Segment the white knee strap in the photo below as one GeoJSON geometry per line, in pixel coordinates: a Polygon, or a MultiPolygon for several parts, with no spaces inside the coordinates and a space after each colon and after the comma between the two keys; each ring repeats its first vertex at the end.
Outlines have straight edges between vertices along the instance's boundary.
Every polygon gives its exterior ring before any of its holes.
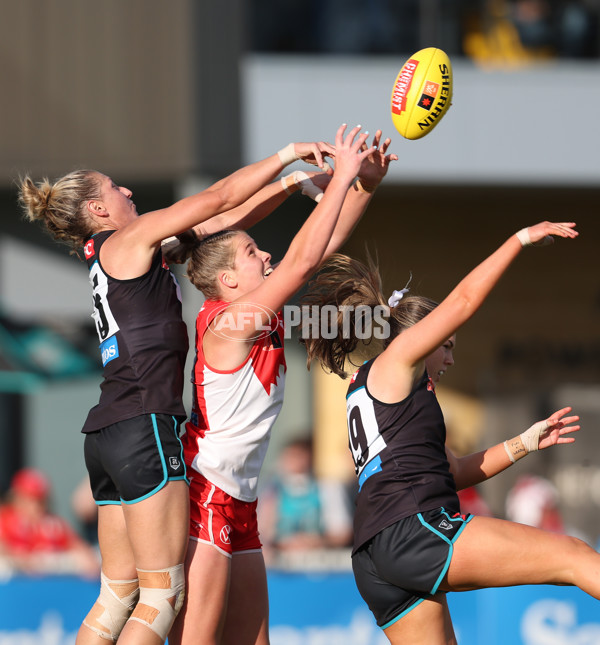
{"type": "Polygon", "coordinates": [[[84,624],[103,639],[115,642],[124,626],[137,602],[139,594],[139,586],[138,579],[124,580],[111,580],[101,573],[101,588],[99,597],[85,619],[84,624]]]}
{"type": "Polygon", "coordinates": [[[140,589],[140,597],[130,619],[141,623],[152,629],[164,642],[183,603],[185,595],[185,581],[183,563],[172,567],[156,571],[138,570],[140,589]]]}

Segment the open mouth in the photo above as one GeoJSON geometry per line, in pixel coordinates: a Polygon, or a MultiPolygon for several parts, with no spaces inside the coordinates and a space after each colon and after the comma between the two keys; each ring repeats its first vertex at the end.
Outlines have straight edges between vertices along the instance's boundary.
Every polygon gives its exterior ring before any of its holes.
{"type": "Polygon", "coordinates": [[[271,267],[269,267],[264,273],[264,277],[268,277],[273,271],[273,268],[271,267]]]}

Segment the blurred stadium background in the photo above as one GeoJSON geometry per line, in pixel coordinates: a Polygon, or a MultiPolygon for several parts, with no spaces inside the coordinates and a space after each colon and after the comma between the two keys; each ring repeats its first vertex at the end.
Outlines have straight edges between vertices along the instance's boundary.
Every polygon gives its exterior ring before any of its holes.
{"type": "MultiPolygon", "coordinates": [[[[600,275],[598,261],[600,182],[598,105],[600,101],[600,10],[596,1],[488,0],[308,0],[301,4],[287,0],[102,0],[1,0],[2,113],[0,134],[0,494],[6,492],[12,475],[23,465],[40,467],[53,482],[53,510],[75,522],[70,505],[71,494],[84,475],[81,423],[98,396],[99,372],[86,268],[35,226],[23,222],[17,206],[15,181],[24,173],[53,178],[80,166],[98,169],[132,190],[139,212],[156,209],[286,145],[290,141],[331,140],[340,122],[359,123],[372,132],[380,128],[393,139],[392,151],[400,155],[344,251],[360,256],[376,248],[388,291],[404,286],[412,271],[412,291],[441,299],[467,271],[515,230],[544,219],[577,221],[580,239],[522,254],[477,316],[459,333],[454,365],[438,389],[456,451],[472,451],[513,435],[562,406],[571,404],[581,416],[583,429],[575,445],[534,455],[480,489],[493,514],[505,516],[504,501],[518,474],[526,471],[546,477],[556,486],[565,527],[595,546],[600,538],[600,436],[600,275]],[[434,44],[449,53],[454,69],[454,105],[430,137],[406,142],[393,129],[388,109],[392,85],[400,66],[413,51],[434,44]]],[[[288,390],[265,467],[265,478],[272,471],[279,448],[293,436],[313,436],[317,475],[346,481],[352,474],[344,421],[344,383],[315,369],[307,373],[301,346],[288,340],[288,390]]],[[[297,195],[252,231],[260,246],[279,258],[312,205],[297,195]]],[[[202,298],[181,277],[186,317],[190,330],[202,298]]]]}

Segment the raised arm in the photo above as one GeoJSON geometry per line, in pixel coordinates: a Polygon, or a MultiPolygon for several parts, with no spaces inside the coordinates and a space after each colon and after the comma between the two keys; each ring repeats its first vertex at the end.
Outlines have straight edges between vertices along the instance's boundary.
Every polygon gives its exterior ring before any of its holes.
{"type": "Polygon", "coordinates": [[[249,294],[251,301],[262,305],[274,311],[278,311],[296,291],[303,285],[319,266],[335,228],[349,187],[356,176],[364,159],[373,152],[373,148],[366,149],[364,145],[368,133],[359,134],[360,126],[355,127],[344,137],[346,125],[340,127],[336,135],[336,168],[324,195],[292,241],[286,254],[266,282],[249,294]]]}
{"type": "Polygon", "coordinates": [[[548,241],[553,236],[575,238],[578,234],[572,222],[562,223],[543,222],[518,232],[512,236],[491,255],[468,274],[434,310],[414,325],[402,331],[376,360],[370,375],[370,387],[376,386],[378,394],[372,393],[385,401],[397,401],[408,395],[415,380],[422,372],[424,359],[445,342],[475,313],[524,246],[535,245],[548,241]]]}
{"type": "Polygon", "coordinates": [[[575,425],[579,420],[579,415],[566,416],[572,411],[570,406],[554,412],[550,417],[536,423],[524,432],[511,439],[482,451],[462,457],[457,457],[446,447],[446,451],[450,465],[450,469],[454,477],[458,491],[480,483],[501,472],[523,457],[533,451],[545,449],[552,446],[573,443],[576,439],[568,435],[579,430],[581,425],[575,425]]]}
{"type": "MultiPolygon", "coordinates": [[[[331,179],[333,172],[301,172],[297,171],[264,187],[240,206],[215,216],[195,226],[192,230],[196,236],[200,238],[224,229],[232,228],[246,230],[269,215],[293,193],[300,190],[319,202],[331,179]]],[[[399,159],[395,154],[385,155],[392,140],[388,138],[381,144],[382,130],[376,130],[372,145],[376,149],[362,163],[355,183],[349,189],[337,223],[327,249],[324,254],[324,260],[338,250],[348,238],[365,211],[376,189],[386,175],[390,162],[399,159]]],[[[367,150],[366,142],[362,149],[367,150]]]]}
{"type": "Polygon", "coordinates": [[[215,216],[240,206],[276,177],[285,166],[299,159],[324,167],[323,157],[333,153],[333,145],[324,142],[290,144],[272,156],[242,168],[197,194],[181,199],[170,207],[145,214],[113,235],[105,245],[103,264],[112,275],[123,278],[135,276],[147,269],[156,250],[163,240],[185,232],[215,216]]]}
{"type": "MultiPolygon", "coordinates": [[[[325,260],[340,249],[350,236],[365,211],[373,196],[375,191],[387,173],[390,162],[398,160],[397,154],[386,154],[392,139],[387,138],[381,144],[382,130],[377,130],[373,139],[374,151],[363,160],[356,181],[349,189],[332,237],[323,256],[323,260],[325,260]]],[[[367,149],[365,143],[363,149],[367,149]]]]}
{"type": "MultiPolygon", "coordinates": [[[[277,312],[287,301],[308,279],[319,265],[335,228],[348,189],[360,168],[362,161],[373,152],[372,148],[362,150],[368,133],[359,134],[360,126],[355,127],[344,137],[346,125],[340,127],[336,135],[336,169],[324,195],[292,241],[286,254],[270,275],[255,288],[248,293],[243,293],[235,302],[238,312],[242,306],[249,307],[257,314],[229,334],[239,340],[252,339],[256,334],[256,329],[268,323],[270,316],[267,312],[277,312]]],[[[231,344],[230,340],[218,338],[215,334],[205,337],[205,348],[207,343],[214,346],[231,344]]],[[[231,347],[226,350],[231,353],[231,347]]]]}

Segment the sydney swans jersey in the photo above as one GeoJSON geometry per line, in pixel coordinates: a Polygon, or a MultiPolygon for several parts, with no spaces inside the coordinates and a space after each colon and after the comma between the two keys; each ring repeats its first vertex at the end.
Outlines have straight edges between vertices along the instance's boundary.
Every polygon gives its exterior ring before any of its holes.
{"type": "Polygon", "coordinates": [[[105,231],[95,235],[85,244],[84,251],[89,269],[93,295],[93,317],[99,337],[104,376],[99,404],[91,409],[82,432],[90,432],[129,418],[149,413],[161,413],[173,415],[182,421],[186,415],[182,400],[184,366],[188,349],[188,340],[186,326],[182,319],[180,290],[175,278],[164,262],[160,250],[155,256],[148,272],[136,278],[125,280],[114,279],[104,272],[99,258],[101,246],[114,231],[105,231]]]}
{"type": "Polygon", "coordinates": [[[459,512],[460,508],[454,481],[445,452],[446,431],[442,412],[437,401],[433,383],[425,373],[413,391],[401,402],[390,404],[381,402],[371,396],[365,384],[374,359],[364,364],[353,376],[347,393],[347,413],[350,448],[359,480],[354,526],[354,550],[358,548],[384,528],[405,517],[444,506],[448,511],[459,512]]]}
{"type": "Polygon", "coordinates": [[[187,464],[229,495],[242,501],[251,502],[255,500],[258,478],[268,446],[271,429],[280,411],[283,402],[286,366],[283,343],[283,321],[279,314],[271,323],[271,331],[262,332],[253,345],[247,359],[233,371],[222,371],[212,368],[207,363],[201,346],[205,333],[215,333],[207,328],[215,317],[229,304],[222,301],[207,300],[198,314],[196,325],[196,353],[193,371],[193,401],[191,418],[182,437],[187,464]]]}

